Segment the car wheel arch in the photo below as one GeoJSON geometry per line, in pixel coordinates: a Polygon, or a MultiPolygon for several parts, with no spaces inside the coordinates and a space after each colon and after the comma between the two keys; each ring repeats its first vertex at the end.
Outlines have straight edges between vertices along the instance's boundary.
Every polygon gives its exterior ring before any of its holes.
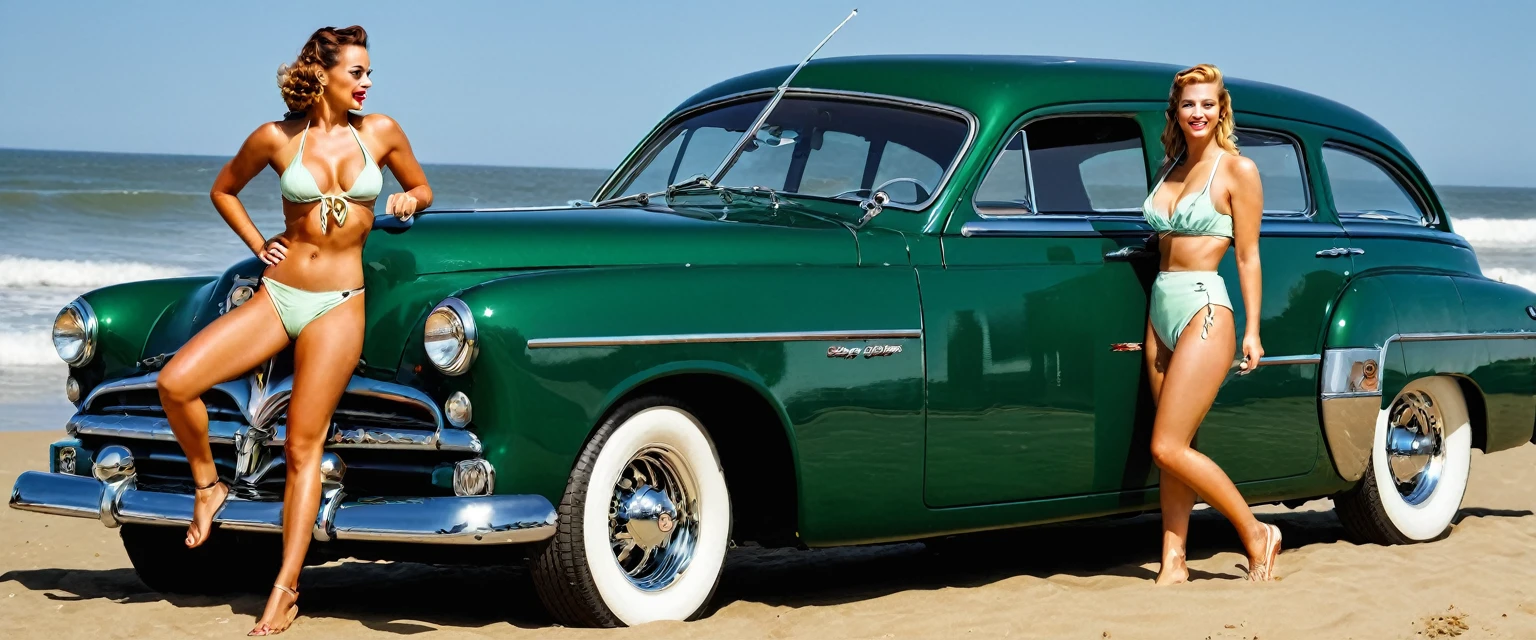
{"type": "Polygon", "coordinates": [[[733,521],[737,540],[754,540],[766,546],[796,546],[800,517],[801,470],[794,431],[785,408],[762,379],[751,372],[725,363],[709,361],[684,361],[657,365],[629,376],[606,394],[583,442],[590,440],[609,415],[633,399],[648,396],[674,397],[701,422],[715,446],[738,512],[733,521]],[[724,428],[727,423],[737,428],[724,428]]]}

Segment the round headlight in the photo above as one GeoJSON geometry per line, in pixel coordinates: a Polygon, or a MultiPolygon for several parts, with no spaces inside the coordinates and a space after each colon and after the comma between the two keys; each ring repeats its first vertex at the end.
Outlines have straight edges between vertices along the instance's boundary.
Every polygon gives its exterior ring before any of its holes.
{"type": "Polygon", "coordinates": [[[449,375],[460,375],[467,371],[475,356],[477,344],[476,330],[472,313],[466,304],[456,298],[448,298],[433,309],[426,321],[424,331],[424,347],[429,360],[442,372],[449,375]]]}
{"type": "Polygon", "coordinates": [[[78,298],[61,310],[55,319],[52,330],[52,339],[59,357],[71,366],[78,367],[89,362],[94,352],[97,329],[95,316],[88,303],[78,298]]]}

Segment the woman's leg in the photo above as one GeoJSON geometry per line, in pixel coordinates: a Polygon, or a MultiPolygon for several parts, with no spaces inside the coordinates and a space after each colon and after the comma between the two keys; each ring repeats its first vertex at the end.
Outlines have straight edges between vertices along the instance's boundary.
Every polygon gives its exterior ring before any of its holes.
{"type": "MultiPolygon", "coordinates": [[[[190,465],[195,486],[206,486],[218,480],[207,436],[207,411],[199,396],[214,386],[249,371],[279,352],[290,342],[264,288],[245,303],[212,322],[178,350],[157,377],[158,393],[169,423],[190,465]]],[[[188,527],[187,546],[200,546],[208,537],[214,512],[227,495],[228,487],[216,487],[212,490],[196,492],[193,521],[188,527]]]]}
{"type": "MultiPolygon", "coordinates": [[[[325,440],[334,410],[356,368],[362,348],[364,325],[364,305],[357,294],[313,321],[303,329],[295,344],[294,385],[287,412],[287,439],[285,447],[286,477],[283,511],[283,561],[275,583],[295,590],[313,533],[321,492],[319,467],[325,440]]],[[[258,627],[265,624],[274,632],[287,625],[285,614],[296,597],[274,588],[258,627]]]]}
{"type": "MultiPolygon", "coordinates": [[[[1172,474],[1163,473],[1159,481],[1162,530],[1162,552],[1157,584],[1164,585],[1186,582],[1188,578],[1186,555],[1189,518],[1196,496],[1194,491],[1172,474]]],[[[1157,335],[1149,319],[1147,325],[1145,343],[1146,361],[1152,397],[1155,406],[1160,406],[1165,376],[1172,353],[1157,335]]]]}
{"type": "MultiPolygon", "coordinates": [[[[1153,430],[1152,445],[1153,459],[1163,472],[1164,493],[1169,476],[1175,477],[1230,520],[1236,528],[1251,562],[1267,559],[1268,528],[1254,517],[1245,500],[1228,476],[1211,460],[1190,447],[1195,432],[1211,406],[1230,367],[1236,347],[1232,310],[1214,305],[1215,319],[1205,339],[1200,337],[1206,314],[1203,308],[1185,329],[1171,358],[1162,383],[1153,430]]],[[[1184,526],[1187,532],[1187,506],[1184,526]]]]}

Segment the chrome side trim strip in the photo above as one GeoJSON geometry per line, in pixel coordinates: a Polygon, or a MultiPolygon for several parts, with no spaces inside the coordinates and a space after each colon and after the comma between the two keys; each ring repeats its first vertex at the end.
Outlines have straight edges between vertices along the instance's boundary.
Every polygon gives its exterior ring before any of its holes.
{"type": "Polygon", "coordinates": [[[680,334],[658,335],[551,338],[537,338],[528,340],[528,349],[574,347],[591,347],[680,344],[758,342],[834,341],[882,340],[887,339],[919,339],[923,336],[921,330],[866,330],[859,331],[779,332],[744,333],[680,334]]]}
{"type": "Polygon", "coordinates": [[[1258,366],[1274,366],[1319,364],[1323,360],[1320,354],[1309,354],[1307,355],[1273,356],[1265,356],[1260,359],[1258,366]]]}
{"type": "MultiPolygon", "coordinates": [[[[1097,216],[1038,214],[1003,216],[993,215],[981,220],[965,222],[960,231],[963,237],[1138,237],[1151,235],[1154,231],[1138,216],[1107,213],[1097,216]],[[1095,228],[1094,221],[1126,225],[1119,229],[1095,228]]],[[[1261,221],[1261,237],[1335,237],[1343,235],[1338,227],[1303,217],[1298,214],[1295,218],[1265,219],[1261,221]]]]}

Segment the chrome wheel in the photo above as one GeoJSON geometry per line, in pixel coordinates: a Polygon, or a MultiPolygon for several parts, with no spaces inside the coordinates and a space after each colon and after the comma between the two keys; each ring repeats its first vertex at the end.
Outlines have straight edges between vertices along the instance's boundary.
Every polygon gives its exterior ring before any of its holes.
{"type": "Polygon", "coordinates": [[[1421,390],[1411,390],[1396,398],[1389,412],[1385,445],[1389,470],[1398,492],[1409,505],[1419,505],[1433,495],[1445,464],[1445,421],[1440,409],[1432,396],[1421,390]]]}
{"type": "Polygon", "coordinates": [[[627,462],[614,486],[609,518],[609,540],[614,559],[634,586],[645,591],[658,591],[667,588],[683,574],[692,558],[697,541],[697,482],[682,455],[668,447],[652,445],[639,451],[627,462]]]}

